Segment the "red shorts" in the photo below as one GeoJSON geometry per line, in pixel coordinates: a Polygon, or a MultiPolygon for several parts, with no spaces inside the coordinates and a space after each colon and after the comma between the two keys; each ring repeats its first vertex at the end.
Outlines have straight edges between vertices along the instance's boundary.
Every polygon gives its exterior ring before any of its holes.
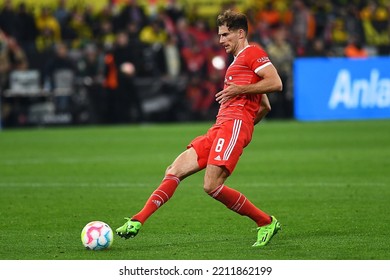
{"type": "Polygon", "coordinates": [[[205,168],[208,164],[220,166],[224,166],[228,170],[231,175],[244,149],[251,141],[254,127],[254,124],[249,124],[238,119],[227,121],[221,124],[215,124],[208,130],[206,134],[195,138],[187,147],[188,148],[193,147],[197,153],[199,166],[201,169],[205,168]]]}

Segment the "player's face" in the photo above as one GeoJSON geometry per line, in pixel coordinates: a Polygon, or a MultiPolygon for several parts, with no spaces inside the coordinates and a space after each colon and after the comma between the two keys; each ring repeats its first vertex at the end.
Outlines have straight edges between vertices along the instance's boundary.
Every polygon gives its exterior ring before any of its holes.
{"type": "Polygon", "coordinates": [[[218,32],[219,38],[219,43],[224,47],[226,52],[234,55],[237,53],[237,49],[239,37],[239,31],[235,31],[229,30],[227,26],[223,25],[224,26],[219,26],[218,32]]]}

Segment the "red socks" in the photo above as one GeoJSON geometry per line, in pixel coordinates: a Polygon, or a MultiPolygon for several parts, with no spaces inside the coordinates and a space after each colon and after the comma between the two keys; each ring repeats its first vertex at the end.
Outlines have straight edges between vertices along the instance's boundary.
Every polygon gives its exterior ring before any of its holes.
{"type": "Polygon", "coordinates": [[[132,220],[137,220],[143,224],[154,212],[171,198],[180,182],[180,179],[173,175],[167,174],[162,181],[159,187],[154,191],[145,204],[142,210],[138,213],[132,217],[132,220]]]}
{"type": "Polygon", "coordinates": [[[250,218],[256,222],[258,226],[262,226],[271,223],[271,217],[267,214],[262,211],[255,206],[241,193],[224,185],[221,185],[209,193],[210,196],[224,204],[226,207],[239,214],[250,218]]]}
{"type": "MultiPolygon", "coordinates": [[[[262,226],[271,223],[271,217],[256,207],[241,193],[224,185],[221,185],[213,191],[209,193],[210,196],[224,204],[228,208],[241,215],[246,216],[256,222],[258,226],[262,226]]],[[[180,182],[180,179],[173,175],[167,174],[162,181],[159,187],[154,191],[146,202],[142,210],[131,218],[133,220],[137,220],[143,224],[155,211],[170,199],[173,195],[180,182]]]]}

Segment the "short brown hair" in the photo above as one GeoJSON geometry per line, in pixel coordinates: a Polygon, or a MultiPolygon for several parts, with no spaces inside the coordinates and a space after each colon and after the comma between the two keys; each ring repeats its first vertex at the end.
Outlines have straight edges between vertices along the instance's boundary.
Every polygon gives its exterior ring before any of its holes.
{"type": "Polygon", "coordinates": [[[246,15],[238,12],[235,12],[229,9],[225,11],[217,17],[217,27],[225,25],[227,26],[229,30],[234,30],[243,29],[247,34],[248,32],[248,21],[246,15]]]}

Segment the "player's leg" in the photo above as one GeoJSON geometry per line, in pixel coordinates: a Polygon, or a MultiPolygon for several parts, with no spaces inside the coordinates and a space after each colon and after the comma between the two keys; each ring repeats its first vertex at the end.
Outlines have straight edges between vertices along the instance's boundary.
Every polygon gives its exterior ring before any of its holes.
{"type": "Polygon", "coordinates": [[[151,195],[140,212],[134,215],[131,219],[127,218],[127,222],[116,230],[117,234],[126,238],[135,237],[142,226],[148,218],[172,197],[178,186],[181,180],[194,173],[200,170],[197,160],[197,154],[193,148],[189,148],[178,156],[170,166],[166,170],[164,178],[160,184],[151,195]]]}
{"type": "MultiPolygon", "coordinates": [[[[210,196],[224,204],[229,209],[241,215],[246,216],[253,220],[259,228],[273,224],[271,216],[261,210],[257,207],[242,193],[223,184],[227,178],[233,171],[244,149],[249,143],[251,139],[253,130],[253,126],[245,123],[240,120],[233,120],[229,122],[225,122],[214,139],[215,139],[211,147],[205,174],[204,189],[210,196]]],[[[268,243],[269,239],[265,241],[268,243]]],[[[275,233],[272,232],[271,236],[275,233]]]]}
{"type": "Polygon", "coordinates": [[[173,195],[181,180],[194,173],[199,171],[199,167],[197,163],[197,154],[193,148],[189,148],[178,156],[174,161],[167,169],[164,177],[161,183],[157,188],[151,195],[145,204],[145,205],[141,211],[132,217],[132,220],[137,220],[143,224],[155,211],[169,200],[173,195]]]}
{"type": "Polygon", "coordinates": [[[258,227],[266,225],[271,223],[271,217],[267,214],[255,206],[245,195],[238,191],[225,185],[224,183],[229,174],[228,170],[224,166],[208,165],[206,169],[205,175],[204,190],[208,194],[213,198],[223,203],[226,207],[235,212],[241,215],[246,216],[252,219],[256,223],[258,227]]]}
{"type": "Polygon", "coordinates": [[[257,241],[252,245],[255,247],[261,247],[266,245],[271,239],[281,228],[280,224],[275,217],[269,215],[258,208],[242,193],[225,185],[224,182],[228,176],[229,173],[226,168],[222,166],[208,165],[206,169],[204,189],[211,197],[221,202],[229,209],[241,215],[246,216],[253,220],[257,224],[258,228],[257,241]]]}

